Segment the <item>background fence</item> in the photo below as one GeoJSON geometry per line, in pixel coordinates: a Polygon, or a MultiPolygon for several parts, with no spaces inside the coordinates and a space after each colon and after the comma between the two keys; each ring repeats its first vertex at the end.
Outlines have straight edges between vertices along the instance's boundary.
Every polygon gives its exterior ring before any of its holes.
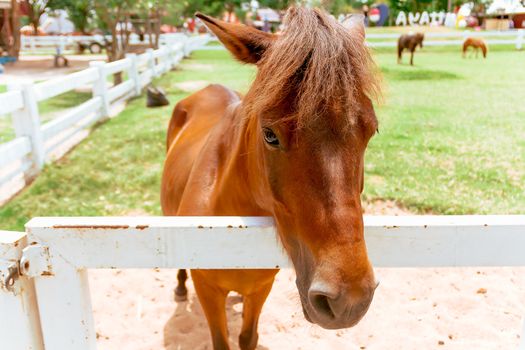
{"type": "MultiPolygon", "coordinates": [[[[87,269],[116,268],[263,268],[289,267],[289,261],[278,241],[272,219],[261,217],[164,217],[70,218],[35,218],[26,225],[26,233],[0,231],[0,338],[5,349],[57,349],[80,350],[97,348],[87,274],[87,269]]],[[[375,267],[516,266],[525,266],[525,216],[383,216],[365,217],[365,234],[370,257],[375,267]]],[[[525,328],[519,349],[525,349],[525,328]]]]}
{"type": "MultiPolygon", "coordinates": [[[[461,46],[467,37],[479,37],[484,38],[486,42],[489,46],[494,45],[514,45],[518,50],[522,49],[525,42],[525,30],[519,29],[520,30],[498,31],[458,31],[439,33],[425,33],[425,37],[424,46],[461,46]]],[[[371,33],[366,35],[367,43],[369,47],[397,47],[397,40],[401,34],[399,33],[383,33],[379,34],[371,33]]],[[[417,27],[413,29],[417,32],[417,27]]]]}
{"type": "Polygon", "coordinates": [[[209,35],[180,39],[180,36],[174,36],[163,39],[163,45],[157,50],[150,49],[140,55],[130,54],[124,59],[109,63],[101,62],[90,62],[90,68],[61,77],[38,83],[13,84],[8,86],[9,92],[0,93],[0,118],[11,115],[16,138],[0,145],[0,187],[23,175],[25,182],[30,182],[40,171],[44,163],[52,159],[51,155],[60,148],[61,155],[80,141],[77,136],[92,125],[109,117],[111,107],[116,103],[141,94],[142,89],[151,82],[153,78],[160,76],[178,64],[182,58],[197,48],[207,43],[209,35]],[[88,86],[92,91],[92,98],[69,110],[62,115],[46,123],[42,123],[38,103],[70,91],[88,86]],[[123,73],[124,81],[116,86],[109,85],[108,78],[117,73],[123,73]]]}
{"type": "MultiPolygon", "coordinates": [[[[33,53],[55,52],[58,48],[62,53],[68,50],[73,51],[78,50],[80,42],[88,48],[90,43],[94,43],[104,45],[112,40],[111,36],[96,35],[82,36],[63,35],[57,36],[31,36],[21,35],[21,48],[22,52],[33,53]]],[[[162,45],[176,41],[185,44],[189,41],[193,42],[196,37],[191,37],[181,33],[173,33],[169,34],[161,34],[159,38],[159,44],[162,45]]],[[[142,40],[136,33],[131,33],[129,40],[129,44],[134,45],[150,45],[150,35],[145,35],[142,40]]],[[[154,40],[156,36],[152,36],[152,40],[154,40]]]]}
{"type": "MultiPolygon", "coordinates": [[[[516,49],[521,50],[525,44],[525,30],[519,29],[520,30],[498,31],[455,31],[440,33],[436,33],[430,32],[425,34],[424,46],[442,47],[449,46],[462,46],[464,40],[468,37],[479,37],[483,38],[489,46],[494,45],[513,45],[516,49]]],[[[390,48],[397,47],[397,40],[402,33],[366,33],[366,41],[368,46],[374,48],[390,48]]],[[[223,46],[209,46],[207,50],[223,50],[223,46]]],[[[413,31],[417,31],[416,27],[413,31]]]]}
{"type": "MultiPolygon", "coordinates": [[[[454,31],[439,33],[430,32],[425,34],[425,38],[424,45],[437,47],[448,46],[458,46],[462,45],[465,38],[470,37],[481,37],[485,39],[488,45],[513,45],[518,50],[522,49],[525,43],[525,30],[521,29],[517,30],[497,31],[454,31]]],[[[31,52],[46,51],[53,51],[60,47],[63,52],[68,49],[75,50],[79,42],[103,42],[103,36],[22,36],[22,50],[30,50],[31,52]]],[[[370,33],[366,35],[368,47],[396,47],[398,39],[401,33],[370,33]]],[[[164,34],[160,36],[160,43],[164,44],[175,41],[185,41],[190,39],[183,34],[174,33],[176,34],[164,34]]],[[[130,37],[130,44],[149,43],[149,37],[145,37],[144,41],[140,41],[138,36],[134,34],[130,37]]],[[[221,47],[212,47],[209,49],[217,49],[221,50],[225,48],[221,47]]],[[[414,31],[419,30],[415,26],[414,31]]]]}

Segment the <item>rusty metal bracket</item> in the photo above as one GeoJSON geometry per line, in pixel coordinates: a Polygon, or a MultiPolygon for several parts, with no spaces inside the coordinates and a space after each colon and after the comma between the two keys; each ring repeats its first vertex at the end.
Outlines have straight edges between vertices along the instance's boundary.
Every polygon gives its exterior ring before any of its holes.
{"type": "Polygon", "coordinates": [[[9,292],[14,292],[14,289],[16,281],[20,276],[19,262],[15,261],[10,261],[9,265],[4,265],[0,270],[0,288],[8,291],[9,292]]]}
{"type": "Polygon", "coordinates": [[[49,252],[49,247],[38,244],[36,244],[25,247],[22,252],[22,256],[20,262],[20,274],[28,277],[47,276],[52,275],[52,269],[49,252]]]}

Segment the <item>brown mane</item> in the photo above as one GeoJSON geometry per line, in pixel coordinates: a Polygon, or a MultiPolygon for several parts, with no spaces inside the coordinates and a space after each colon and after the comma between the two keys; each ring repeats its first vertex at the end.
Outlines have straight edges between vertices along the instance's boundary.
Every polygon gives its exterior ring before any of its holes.
{"type": "Polygon", "coordinates": [[[373,99],[379,96],[379,84],[375,66],[361,36],[352,34],[334,19],[321,10],[297,7],[289,9],[284,20],[285,30],[264,54],[258,65],[258,73],[252,86],[246,96],[244,104],[246,115],[262,115],[266,112],[283,107],[290,108],[291,116],[299,128],[310,124],[312,120],[331,112],[334,117],[342,117],[347,124],[352,124],[353,116],[360,111],[356,110],[360,104],[356,101],[364,95],[373,99]]]}

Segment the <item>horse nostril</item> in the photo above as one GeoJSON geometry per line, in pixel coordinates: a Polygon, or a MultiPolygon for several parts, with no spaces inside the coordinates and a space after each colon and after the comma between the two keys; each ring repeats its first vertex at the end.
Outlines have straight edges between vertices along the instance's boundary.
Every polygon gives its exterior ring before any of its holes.
{"type": "Polygon", "coordinates": [[[310,293],[310,301],[315,311],[319,313],[329,317],[334,318],[335,316],[332,309],[330,305],[328,296],[318,293],[310,293]]]}

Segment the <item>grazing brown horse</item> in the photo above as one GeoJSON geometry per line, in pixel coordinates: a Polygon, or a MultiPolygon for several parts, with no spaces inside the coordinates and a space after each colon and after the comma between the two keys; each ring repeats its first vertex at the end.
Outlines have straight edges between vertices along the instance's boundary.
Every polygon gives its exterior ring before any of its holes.
{"type": "MultiPolygon", "coordinates": [[[[363,17],[351,18],[344,27],[321,10],[298,7],[288,10],[285,20],[286,30],[278,36],[241,25],[228,23],[200,14],[196,14],[238,60],[256,65],[259,71],[245,98],[221,85],[212,85],[191,95],[177,104],[169,125],[167,141],[168,150],[163,172],[161,200],[164,215],[205,215],[273,216],[281,242],[296,268],[296,282],[305,317],[328,330],[354,326],[367,311],[377,285],[365,245],[360,195],[363,188],[364,153],[368,142],[377,129],[377,121],[371,100],[379,91],[373,63],[364,43],[363,17]]],[[[192,280],[209,325],[214,349],[229,349],[224,299],[231,290],[243,295],[243,323],[239,339],[240,349],[255,349],[258,340],[257,327],[260,312],[273,284],[276,269],[255,270],[191,270],[192,280]]],[[[186,271],[179,270],[176,294],[180,300],[186,297],[186,271]]]]}
{"type": "Polygon", "coordinates": [[[414,34],[407,34],[401,35],[398,41],[397,49],[398,55],[398,63],[401,63],[402,57],[402,53],[404,49],[408,49],[410,51],[411,55],[410,61],[410,65],[413,65],[413,61],[414,53],[418,45],[423,48],[424,33],[416,33],[414,34]]]}
{"type": "Polygon", "coordinates": [[[462,53],[463,58],[467,57],[466,56],[467,51],[469,47],[472,47],[475,52],[476,58],[478,57],[478,52],[480,48],[481,50],[485,59],[487,55],[487,46],[483,39],[479,38],[467,37],[469,38],[466,38],[463,44],[462,53]]]}

